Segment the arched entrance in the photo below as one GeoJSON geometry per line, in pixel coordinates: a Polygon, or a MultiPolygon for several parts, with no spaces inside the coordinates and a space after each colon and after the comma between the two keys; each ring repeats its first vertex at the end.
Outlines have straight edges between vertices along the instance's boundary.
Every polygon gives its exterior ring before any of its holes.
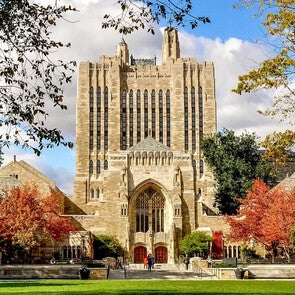
{"type": "Polygon", "coordinates": [[[158,263],[167,263],[167,259],[168,257],[167,252],[167,248],[164,246],[159,246],[155,248],[155,262],[158,263]]]}
{"type": "Polygon", "coordinates": [[[137,246],[139,247],[134,248],[134,263],[143,263],[144,257],[148,256],[147,255],[147,251],[146,247],[142,246],[137,246]]]}

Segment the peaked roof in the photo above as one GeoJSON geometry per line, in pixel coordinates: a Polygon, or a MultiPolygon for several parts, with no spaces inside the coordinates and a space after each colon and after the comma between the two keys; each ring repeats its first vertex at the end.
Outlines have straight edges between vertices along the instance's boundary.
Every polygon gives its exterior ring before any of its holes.
{"type": "MultiPolygon", "coordinates": [[[[0,168],[0,177],[2,178],[8,176],[4,171],[14,171],[16,166],[28,172],[28,174],[31,173],[33,174],[35,178],[37,178],[41,181],[48,184],[51,188],[56,188],[56,182],[49,178],[38,170],[23,160],[17,161],[15,157],[14,160],[10,162],[4,166],[0,168]],[[4,172],[4,174],[1,173],[4,172]]],[[[20,180],[19,180],[20,182],[22,181],[20,180]]]]}
{"type": "Polygon", "coordinates": [[[167,151],[172,151],[171,148],[168,147],[164,145],[160,142],[154,139],[150,136],[148,136],[137,144],[129,148],[127,151],[167,151]]]}

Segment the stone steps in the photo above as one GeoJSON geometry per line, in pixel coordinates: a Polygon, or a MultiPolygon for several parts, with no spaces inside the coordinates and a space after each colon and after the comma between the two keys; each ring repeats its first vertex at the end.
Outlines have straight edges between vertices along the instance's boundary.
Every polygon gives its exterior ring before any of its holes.
{"type": "Polygon", "coordinates": [[[120,280],[124,279],[133,280],[144,280],[148,279],[157,280],[187,280],[210,279],[216,279],[216,277],[210,273],[197,273],[190,270],[184,270],[186,269],[181,270],[173,269],[172,270],[166,269],[159,269],[155,268],[151,270],[151,272],[146,269],[141,268],[131,265],[126,268],[126,272],[123,270],[110,270],[109,277],[110,280],[120,280]]]}

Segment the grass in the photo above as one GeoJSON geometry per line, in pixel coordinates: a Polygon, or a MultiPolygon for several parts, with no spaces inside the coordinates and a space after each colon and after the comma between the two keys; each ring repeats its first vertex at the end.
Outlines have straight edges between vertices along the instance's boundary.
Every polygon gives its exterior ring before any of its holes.
{"type": "Polygon", "coordinates": [[[254,280],[230,281],[203,281],[199,280],[195,281],[191,281],[187,280],[183,281],[161,280],[36,280],[34,281],[10,281],[0,282],[0,294],[26,294],[35,295],[48,294],[52,295],[57,294],[61,294],[65,295],[72,294],[122,294],[127,295],[144,294],[202,294],[206,295],[213,294],[221,295],[240,294],[278,294],[282,295],[287,294],[295,294],[295,281],[258,281],[254,280]]]}

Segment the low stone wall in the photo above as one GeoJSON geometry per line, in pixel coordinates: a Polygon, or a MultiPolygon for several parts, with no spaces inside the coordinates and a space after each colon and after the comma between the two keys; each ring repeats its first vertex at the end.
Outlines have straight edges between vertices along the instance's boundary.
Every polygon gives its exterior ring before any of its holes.
{"type": "Polygon", "coordinates": [[[241,279],[240,275],[245,279],[295,279],[295,264],[259,264],[239,265],[238,267],[243,270],[243,275],[241,275],[237,272],[237,268],[208,268],[208,264],[207,260],[203,260],[199,257],[195,257],[191,259],[192,264],[191,265],[193,271],[197,273],[201,276],[212,276],[221,279],[228,280],[241,279]]]}
{"type": "MultiPolygon", "coordinates": [[[[0,265],[0,279],[80,279],[80,269],[83,267],[80,265],[0,265]]],[[[90,272],[89,279],[107,279],[107,268],[89,268],[90,272]]]]}
{"type": "Polygon", "coordinates": [[[249,265],[245,266],[246,271],[245,276],[245,278],[252,279],[295,279],[295,265],[293,264],[287,265],[273,264],[270,264],[266,265],[249,265]]]}
{"type": "Polygon", "coordinates": [[[107,279],[107,268],[89,268],[90,272],[90,274],[89,279],[98,280],[102,280],[107,279]]]}

